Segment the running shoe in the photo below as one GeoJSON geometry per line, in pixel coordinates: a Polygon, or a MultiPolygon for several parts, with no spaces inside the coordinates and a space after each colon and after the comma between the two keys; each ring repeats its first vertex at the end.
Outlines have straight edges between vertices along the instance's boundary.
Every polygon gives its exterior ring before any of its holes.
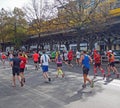
{"type": "Polygon", "coordinates": [[[103,81],[105,79],[106,75],[104,73],[103,76],[103,81]]]}
{"type": "Polygon", "coordinates": [[[94,74],[94,78],[95,78],[99,75],[96,74],[94,74]]]}
{"type": "Polygon", "coordinates": [[[26,82],[24,77],[23,80],[24,84],[26,82]]]}
{"type": "Polygon", "coordinates": [[[94,86],[94,82],[92,80],[90,87],[93,88],[94,86]]]}
{"type": "Polygon", "coordinates": [[[48,78],[49,83],[51,80],[51,78],[48,78]]]}
{"type": "Polygon", "coordinates": [[[64,76],[66,75],[62,74],[62,78],[64,78],[64,76]]]}
{"type": "Polygon", "coordinates": [[[22,81],[20,83],[22,88],[24,85],[22,81]]]}
{"type": "Polygon", "coordinates": [[[86,85],[84,84],[81,86],[84,88],[86,88],[86,85]]]}
{"type": "Polygon", "coordinates": [[[117,74],[117,78],[119,78],[119,74],[117,74]]]}

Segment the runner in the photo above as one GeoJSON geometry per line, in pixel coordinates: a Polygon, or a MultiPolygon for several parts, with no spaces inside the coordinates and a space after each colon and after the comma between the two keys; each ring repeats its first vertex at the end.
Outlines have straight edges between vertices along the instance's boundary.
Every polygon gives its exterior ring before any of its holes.
{"type": "Polygon", "coordinates": [[[12,50],[9,54],[9,64],[11,67],[11,63],[13,58],[13,53],[12,50]]]}
{"type": "Polygon", "coordinates": [[[26,56],[21,53],[19,55],[20,61],[21,59],[20,66],[20,74],[22,83],[26,83],[25,82],[24,72],[25,66],[27,62],[26,56]]]}
{"type": "Polygon", "coordinates": [[[93,54],[94,64],[94,78],[96,78],[97,74],[97,68],[100,70],[103,76],[103,80],[105,78],[105,74],[104,70],[101,66],[101,58],[100,54],[98,54],[97,50],[94,50],[93,54]]]}
{"type": "Polygon", "coordinates": [[[73,59],[73,51],[71,50],[69,51],[67,57],[68,55],[68,64],[70,67],[74,67],[73,66],[71,62],[73,59]]]}
{"type": "Polygon", "coordinates": [[[107,74],[108,77],[112,75],[110,73],[111,69],[116,75],[118,79],[119,77],[119,73],[116,67],[115,66],[115,62],[114,64],[115,59],[114,55],[112,51],[113,50],[109,50],[107,54],[109,63],[108,64],[108,68],[107,66],[108,72],[108,76],[107,74]]]}
{"type": "MultiPolygon", "coordinates": [[[[22,56],[26,58],[26,64],[29,62],[28,61],[28,56],[26,52],[24,51],[23,50],[22,56]]],[[[27,67],[27,65],[25,66],[25,70],[29,69],[27,67]]]]}
{"type": "Polygon", "coordinates": [[[86,86],[86,82],[88,81],[89,82],[91,87],[94,87],[94,85],[93,81],[88,78],[87,76],[89,72],[90,66],[90,62],[92,62],[92,60],[90,56],[86,54],[86,51],[83,51],[83,54],[80,59],[80,63],[82,64],[83,72],[84,84],[82,86],[84,89],[86,86]]]}
{"type": "Polygon", "coordinates": [[[23,84],[21,80],[20,73],[20,61],[21,63],[20,57],[19,59],[17,55],[14,55],[14,57],[11,64],[12,68],[13,79],[13,83],[12,86],[15,87],[16,87],[16,77],[15,77],[17,73],[17,78],[19,82],[21,85],[22,88],[23,84]]]}
{"type": "Polygon", "coordinates": [[[43,51],[43,55],[41,57],[41,64],[43,72],[43,75],[44,79],[50,82],[51,80],[51,79],[48,74],[48,67],[50,60],[49,56],[46,54],[45,55],[45,51],[43,51]]]}
{"type": "Polygon", "coordinates": [[[76,54],[76,63],[79,67],[79,61],[80,57],[80,53],[77,49],[76,54]]]}
{"type": "Polygon", "coordinates": [[[64,74],[62,70],[62,58],[59,52],[58,57],[55,58],[55,59],[57,66],[57,73],[56,77],[59,77],[57,76],[62,75],[63,78],[64,76],[64,74]]]}
{"type": "Polygon", "coordinates": [[[39,54],[35,51],[34,50],[33,58],[35,66],[35,70],[38,70],[38,66],[39,68],[38,64],[39,58],[39,54]]]}
{"type": "Polygon", "coordinates": [[[64,63],[68,65],[68,55],[67,57],[68,54],[66,50],[64,53],[64,63]]]}
{"type": "Polygon", "coordinates": [[[56,54],[57,53],[53,50],[51,54],[51,61],[54,62],[55,60],[56,54]]]}
{"type": "Polygon", "coordinates": [[[4,53],[2,53],[1,58],[4,69],[5,67],[5,61],[7,57],[4,53]]]}

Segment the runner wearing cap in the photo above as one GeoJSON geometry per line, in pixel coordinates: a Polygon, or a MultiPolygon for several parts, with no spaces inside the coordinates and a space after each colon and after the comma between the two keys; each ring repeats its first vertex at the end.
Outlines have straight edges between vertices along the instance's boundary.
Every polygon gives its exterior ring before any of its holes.
{"type": "Polygon", "coordinates": [[[119,73],[116,67],[115,66],[115,58],[113,53],[112,50],[109,50],[107,54],[108,58],[108,63],[109,61],[108,65],[107,70],[108,68],[108,76],[107,74],[108,77],[111,76],[110,71],[112,70],[116,75],[118,79],[119,77],[119,73]]]}

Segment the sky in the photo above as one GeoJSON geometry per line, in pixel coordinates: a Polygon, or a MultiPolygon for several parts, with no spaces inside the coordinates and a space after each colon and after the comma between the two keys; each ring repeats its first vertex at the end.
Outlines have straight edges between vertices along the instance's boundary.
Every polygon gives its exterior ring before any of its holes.
{"type": "MultiPolygon", "coordinates": [[[[12,9],[10,10],[14,9],[14,7],[22,8],[20,7],[22,7],[31,1],[32,0],[0,0],[0,10],[1,8],[8,9],[12,9]]],[[[52,3],[53,3],[54,0],[42,0],[44,1],[48,1],[52,3]]]]}

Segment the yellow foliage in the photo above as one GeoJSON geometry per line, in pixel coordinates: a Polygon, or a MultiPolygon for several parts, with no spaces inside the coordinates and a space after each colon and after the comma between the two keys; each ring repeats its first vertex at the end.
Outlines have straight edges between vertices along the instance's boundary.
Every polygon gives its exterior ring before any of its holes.
{"type": "Polygon", "coordinates": [[[110,15],[116,16],[120,15],[120,8],[115,8],[117,9],[110,10],[109,14],[110,12],[110,15]]]}

